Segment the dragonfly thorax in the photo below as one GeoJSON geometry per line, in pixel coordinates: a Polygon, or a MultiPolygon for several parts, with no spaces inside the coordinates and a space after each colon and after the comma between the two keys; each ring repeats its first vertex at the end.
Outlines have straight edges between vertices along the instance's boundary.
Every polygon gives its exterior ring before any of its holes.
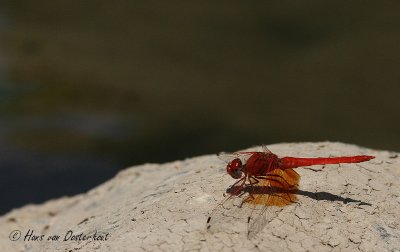
{"type": "Polygon", "coordinates": [[[244,169],[246,174],[248,174],[252,176],[263,176],[275,169],[279,167],[279,159],[274,153],[255,152],[247,161],[244,169]]]}
{"type": "Polygon", "coordinates": [[[242,170],[243,166],[242,161],[238,158],[236,158],[227,164],[227,173],[232,177],[235,179],[237,179],[241,178],[243,173],[242,170]]]}

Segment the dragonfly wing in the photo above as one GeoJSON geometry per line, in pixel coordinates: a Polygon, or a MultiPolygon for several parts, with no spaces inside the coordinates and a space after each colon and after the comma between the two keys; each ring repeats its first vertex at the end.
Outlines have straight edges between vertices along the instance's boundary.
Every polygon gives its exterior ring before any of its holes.
{"type": "Polygon", "coordinates": [[[263,152],[267,154],[272,154],[272,153],[267,147],[264,143],[262,146],[262,148],[263,152]]]}
{"type": "Polygon", "coordinates": [[[238,158],[243,162],[241,163],[245,164],[247,161],[255,152],[236,152],[232,153],[226,152],[222,152],[218,154],[218,158],[221,160],[225,161],[227,163],[231,162],[233,159],[238,158]]]}
{"type": "MultiPolygon", "coordinates": [[[[254,154],[256,153],[260,153],[261,152],[257,152],[251,151],[253,152],[235,152],[231,153],[227,152],[221,152],[218,154],[218,158],[226,162],[227,163],[231,161],[236,158],[237,158],[241,159],[242,163],[246,163],[249,158],[254,154]]],[[[266,145],[262,145],[262,152],[268,154],[272,154],[272,152],[268,149],[266,145]]]]}
{"type": "Polygon", "coordinates": [[[296,202],[296,194],[300,177],[293,169],[276,169],[262,177],[257,177],[258,183],[253,184],[253,186],[246,185],[244,188],[239,186],[229,188],[231,193],[219,204],[214,209],[210,214],[207,220],[207,230],[213,233],[220,232],[231,233],[240,233],[245,232],[250,239],[257,234],[271,221],[278,216],[285,206],[296,202]]]}
{"type": "Polygon", "coordinates": [[[275,193],[275,188],[271,186],[271,181],[266,178],[260,178],[256,186],[250,189],[249,196],[245,200],[246,204],[252,205],[252,211],[248,218],[248,223],[247,234],[250,239],[254,237],[272,220],[277,217],[282,208],[271,204],[275,193]]]}
{"type": "Polygon", "coordinates": [[[292,169],[276,169],[262,178],[258,178],[258,183],[252,188],[250,188],[250,194],[245,200],[246,204],[250,204],[253,205],[253,210],[248,219],[248,237],[251,238],[257,234],[270,222],[279,215],[283,208],[285,206],[296,202],[296,195],[300,176],[292,169]]]}
{"type": "Polygon", "coordinates": [[[243,197],[239,196],[229,195],[219,204],[213,209],[209,216],[207,220],[207,231],[213,233],[218,233],[220,232],[232,234],[233,233],[245,233],[247,230],[246,222],[247,224],[247,217],[251,214],[252,210],[251,206],[243,206],[243,197]]]}
{"type": "Polygon", "coordinates": [[[255,205],[253,210],[251,214],[248,219],[248,221],[247,234],[250,239],[255,237],[256,235],[262,231],[267,224],[273,220],[278,217],[279,213],[283,210],[283,208],[275,206],[259,205],[255,205]]]}
{"type": "Polygon", "coordinates": [[[271,189],[271,194],[268,200],[267,204],[271,206],[278,206],[282,207],[296,202],[297,198],[297,193],[300,177],[298,173],[292,169],[275,169],[267,174],[266,178],[269,182],[271,189]]]}
{"type": "Polygon", "coordinates": [[[299,174],[292,169],[275,169],[262,177],[257,177],[258,181],[253,187],[249,187],[247,191],[249,191],[250,196],[244,201],[249,204],[259,205],[276,206],[282,207],[291,204],[295,202],[300,178],[299,174]]]}

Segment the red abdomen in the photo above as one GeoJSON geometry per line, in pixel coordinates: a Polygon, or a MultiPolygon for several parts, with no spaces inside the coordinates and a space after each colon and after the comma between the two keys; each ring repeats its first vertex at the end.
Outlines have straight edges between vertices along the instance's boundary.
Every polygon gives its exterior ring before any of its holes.
{"type": "Polygon", "coordinates": [[[284,157],[279,160],[279,168],[285,169],[290,168],[295,168],[303,166],[322,165],[329,164],[352,163],[358,163],[367,161],[376,157],[373,156],[361,155],[359,156],[353,156],[339,157],[317,158],[304,158],[288,157],[284,157]]]}

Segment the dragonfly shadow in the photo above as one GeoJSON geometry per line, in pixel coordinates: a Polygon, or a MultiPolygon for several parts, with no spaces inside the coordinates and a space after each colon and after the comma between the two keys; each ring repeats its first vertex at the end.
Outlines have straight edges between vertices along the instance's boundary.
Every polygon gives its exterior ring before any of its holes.
{"type": "Polygon", "coordinates": [[[302,195],[319,201],[320,200],[331,201],[339,201],[345,203],[343,204],[354,203],[358,203],[358,205],[363,205],[372,206],[372,204],[358,200],[347,197],[346,198],[344,197],[327,192],[311,192],[302,190],[298,190],[297,193],[298,195],[302,195]]]}
{"type": "Polygon", "coordinates": [[[265,186],[259,186],[256,185],[252,186],[238,187],[240,186],[229,187],[226,191],[227,193],[235,195],[239,197],[247,193],[254,196],[257,195],[273,195],[281,197],[281,195],[289,194],[293,194],[305,196],[318,201],[339,201],[345,204],[352,203],[358,203],[358,205],[363,205],[372,206],[372,204],[355,199],[350,198],[348,197],[344,197],[327,192],[313,192],[302,190],[295,188],[285,188],[265,186]]]}

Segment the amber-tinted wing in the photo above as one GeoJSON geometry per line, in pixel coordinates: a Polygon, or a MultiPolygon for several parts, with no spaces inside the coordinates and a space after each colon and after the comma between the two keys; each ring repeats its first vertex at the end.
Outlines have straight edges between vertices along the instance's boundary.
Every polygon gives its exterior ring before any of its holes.
{"type": "Polygon", "coordinates": [[[296,195],[298,188],[300,178],[299,174],[292,169],[275,169],[264,177],[258,179],[258,183],[252,187],[249,187],[249,194],[244,201],[245,204],[252,205],[254,210],[248,219],[248,237],[251,238],[258,234],[263,229],[266,224],[276,218],[282,209],[282,207],[296,202],[296,195]]]}
{"type": "Polygon", "coordinates": [[[282,207],[296,202],[296,195],[298,188],[300,177],[300,175],[292,169],[275,169],[263,177],[258,178],[258,183],[253,186],[253,188],[249,188],[249,196],[245,200],[246,203],[253,204],[265,205],[270,206],[278,206],[282,207]]]}
{"type": "Polygon", "coordinates": [[[283,210],[282,206],[288,205],[296,201],[296,194],[300,177],[293,169],[276,169],[262,177],[256,177],[259,182],[251,186],[247,184],[244,188],[237,186],[231,187],[226,191],[230,194],[211,212],[207,222],[207,229],[213,233],[220,231],[231,233],[243,231],[245,227],[242,225],[247,223],[247,234],[250,239],[261,231],[268,222],[273,220],[283,210]]]}

